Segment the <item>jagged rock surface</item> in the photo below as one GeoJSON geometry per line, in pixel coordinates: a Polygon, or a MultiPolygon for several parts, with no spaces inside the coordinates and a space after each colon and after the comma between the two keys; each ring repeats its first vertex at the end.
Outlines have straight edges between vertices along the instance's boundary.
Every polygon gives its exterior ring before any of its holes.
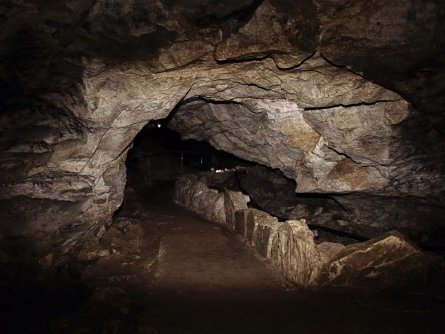
{"type": "Polygon", "coordinates": [[[0,92],[0,165],[2,169],[0,206],[3,216],[1,234],[30,237],[37,248],[63,247],[64,251],[108,221],[121,204],[125,182],[125,158],[134,137],[148,121],[166,117],[180,103],[184,103],[172,125],[186,136],[209,140],[214,145],[242,157],[280,170],[288,177],[296,180],[296,192],[329,193],[361,192],[396,197],[410,195],[443,208],[444,180],[443,123],[443,61],[442,57],[444,5],[431,1],[395,2],[385,1],[371,5],[365,1],[302,1],[285,9],[281,0],[253,1],[179,1],[105,0],[76,2],[70,1],[54,2],[7,0],[0,3],[0,92]],[[395,89],[421,109],[416,109],[396,93],[382,87],[379,83],[395,89]],[[330,63],[346,65],[357,71],[364,71],[363,76],[330,63]]]}
{"type": "Polygon", "coordinates": [[[226,204],[226,196],[213,189],[209,189],[205,184],[198,181],[196,177],[191,175],[189,176],[180,177],[175,184],[175,192],[174,199],[176,203],[187,208],[212,221],[224,224],[226,223],[226,213],[230,210],[226,209],[229,205],[233,210],[233,203],[226,204]]]}
{"type": "Polygon", "coordinates": [[[236,175],[241,190],[250,196],[252,203],[267,212],[284,220],[301,219],[306,219],[309,224],[365,238],[374,238],[383,233],[396,229],[412,240],[424,245],[435,246],[440,245],[442,240],[440,227],[445,213],[443,208],[433,205],[425,200],[409,197],[405,198],[351,193],[339,196],[331,194],[316,197],[305,194],[294,194],[295,182],[285,177],[278,172],[262,166],[257,166],[241,169],[236,175]]]}
{"type": "Polygon", "coordinates": [[[306,287],[315,285],[319,274],[323,264],[323,260],[315,245],[312,233],[307,226],[304,220],[298,221],[288,221],[280,226],[272,240],[271,253],[271,259],[272,263],[279,267],[287,279],[302,287],[306,287]]]}
{"type": "Polygon", "coordinates": [[[433,272],[442,270],[439,258],[423,253],[400,234],[394,231],[369,241],[348,246],[339,251],[323,269],[318,279],[320,284],[325,286],[370,289],[378,288],[383,289],[402,289],[425,286],[431,278],[433,272]]]}

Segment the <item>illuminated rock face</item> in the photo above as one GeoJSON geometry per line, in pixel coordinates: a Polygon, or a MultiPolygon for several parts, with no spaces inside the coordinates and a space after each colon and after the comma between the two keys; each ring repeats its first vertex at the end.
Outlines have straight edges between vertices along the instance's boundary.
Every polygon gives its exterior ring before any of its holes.
{"type": "Polygon", "coordinates": [[[365,1],[302,1],[289,7],[286,1],[193,1],[186,6],[180,1],[84,1],[80,4],[64,1],[57,5],[10,0],[1,6],[1,13],[5,17],[0,38],[2,44],[1,95],[1,190],[2,234],[29,235],[39,240],[39,247],[62,246],[67,252],[83,234],[92,232],[109,219],[121,203],[126,179],[124,161],[135,136],[149,120],[165,118],[179,105],[171,126],[188,138],[203,139],[240,157],[279,169],[288,177],[295,180],[297,193],[359,194],[414,198],[438,208],[443,206],[444,178],[442,116],[438,113],[442,86],[438,69],[442,63],[435,47],[427,54],[429,45],[441,45],[442,7],[432,2],[398,3],[399,12],[390,1],[371,6],[365,1]],[[431,117],[414,108],[409,101],[416,101],[431,117]],[[420,79],[431,89],[427,92],[417,87],[420,79]],[[438,59],[427,68],[421,62],[428,58],[438,59]],[[402,92],[407,99],[383,87],[379,83],[402,92]],[[412,72],[411,76],[399,75],[402,66],[412,72]],[[429,93],[440,96],[428,104],[429,93]],[[432,80],[425,80],[425,72],[432,73],[432,80]],[[410,53],[397,53],[401,45],[410,53]],[[363,35],[369,43],[363,46],[363,35]],[[374,49],[380,50],[376,59],[374,49]]]}

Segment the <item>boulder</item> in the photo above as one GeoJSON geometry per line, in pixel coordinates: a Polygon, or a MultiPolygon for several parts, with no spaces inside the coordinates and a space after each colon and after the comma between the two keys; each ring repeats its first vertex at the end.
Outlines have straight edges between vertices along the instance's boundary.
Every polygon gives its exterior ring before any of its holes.
{"type": "Polygon", "coordinates": [[[249,214],[248,221],[248,228],[249,232],[248,235],[252,234],[252,243],[260,255],[266,258],[271,258],[271,242],[278,228],[279,224],[278,219],[262,211],[256,209],[252,209],[249,214]]]}
{"type": "Polygon", "coordinates": [[[222,193],[218,193],[213,204],[213,212],[211,220],[216,223],[223,224],[226,222],[225,203],[225,195],[222,193]]]}
{"type": "Polygon", "coordinates": [[[77,260],[83,262],[87,262],[96,260],[101,257],[109,255],[109,251],[101,246],[99,238],[95,237],[90,237],[85,240],[81,246],[78,253],[76,257],[77,260]]]}
{"type": "Polygon", "coordinates": [[[272,263],[280,268],[284,276],[290,281],[295,283],[299,286],[304,287],[312,286],[316,284],[318,276],[323,266],[323,259],[314,242],[313,236],[304,219],[300,220],[288,221],[279,226],[275,235],[272,240],[271,255],[271,259],[272,263]]]}
{"type": "Polygon", "coordinates": [[[329,263],[325,265],[318,280],[319,284],[323,286],[368,289],[402,289],[412,287],[420,287],[426,283],[435,266],[439,266],[439,260],[435,257],[425,253],[412,244],[402,235],[394,230],[376,238],[364,242],[350,245],[341,250],[329,263]]]}
{"type": "Polygon", "coordinates": [[[226,224],[233,228],[235,227],[235,212],[243,209],[247,209],[247,204],[249,201],[249,197],[244,195],[240,192],[230,191],[228,190],[224,192],[225,216],[226,214],[226,224]]]}
{"type": "Polygon", "coordinates": [[[143,244],[143,238],[144,234],[143,230],[140,225],[130,223],[122,230],[113,224],[106,232],[100,243],[103,247],[109,249],[110,253],[118,255],[127,256],[134,255],[141,251],[143,244]]]}

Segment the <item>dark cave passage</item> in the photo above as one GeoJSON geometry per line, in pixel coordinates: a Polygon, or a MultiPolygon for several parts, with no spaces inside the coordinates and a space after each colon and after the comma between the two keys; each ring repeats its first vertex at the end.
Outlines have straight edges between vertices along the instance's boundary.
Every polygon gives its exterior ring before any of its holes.
{"type": "MultiPolygon", "coordinates": [[[[133,189],[148,188],[153,185],[174,183],[179,176],[186,174],[203,175],[210,188],[222,191],[227,190],[241,191],[250,196],[249,207],[261,209],[282,220],[301,218],[310,218],[311,212],[318,210],[324,210],[328,212],[324,219],[333,222],[342,219],[346,211],[328,195],[306,194],[308,195],[295,194],[295,181],[285,177],[281,172],[253,162],[238,158],[227,152],[217,150],[207,142],[190,139],[182,140],[177,132],[168,128],[169,119],[153,121],[146,125],[136,137],[127,158],[127,182],[126,187],[133,189]]],[[[308,221],[311,227],[317,236],[317,242],[330,241],[336,241],[348,244],[369,239],[356,233],[352,230],[348,232],[308,221]]],[[[127,204],[128,200],[124,197],[123,204],[115,214],[119,214],[125,209],[125,214],[131,216],[127,204]]]]}
{"type": "Polygon", "coordinates": [[[180,135],[175,131],[168,128],[168,119],[153,121],[146,125],[139,133],[134,140],[132,149],[128,152],[127,165],[128,182],[131,182],[132,178],[138,174],[145,174],[145,178],[157,182],[164,180],[174,181],[178,175],[184,174],[184,173],[231,169],[238,167],[251,166],[253,163],[238,158],[229,153],[222,151],[216,149],[206,142],[191,139],[187,140],[181,140],[180,135]]]}

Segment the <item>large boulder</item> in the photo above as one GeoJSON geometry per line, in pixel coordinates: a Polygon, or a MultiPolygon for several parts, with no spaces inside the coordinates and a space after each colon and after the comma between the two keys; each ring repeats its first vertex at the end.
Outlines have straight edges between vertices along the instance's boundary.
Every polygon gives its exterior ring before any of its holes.
{"type": "Polygon", "coordinates": [[[403,237],[400,233],[393,231],[374,239],[348,246],[338,252],[323,268],[318,281],[321,286],[371,289],[390,289],[417,288],[425,285],[436,270],[440,269],[440,263],[439,259],[423,252],[403,237]]]}
{"type": "Polygon", "coordinates": [[[318,276],[323,266],[323,259],[320,254],[315,245],[312,233],[306,224],[305,220],[293,220],[282,224],[278,229],[272,241],[271,254],[271,260],[273,264],[279,267],[286,278],[290,281],[295,283],[299,286],[304,287],[312,286],[316,284],[318,276]]]}
{"type": "Polygon", "coordinates": [[[235,224],[234,229],[246,239],[248,243],[255,247],[259,254],[266,258],[270,258],[270,251],[271,241],[279,224],[278,219],[263,211],[253,208],[237,210],[235,213],[235,224]]]}

